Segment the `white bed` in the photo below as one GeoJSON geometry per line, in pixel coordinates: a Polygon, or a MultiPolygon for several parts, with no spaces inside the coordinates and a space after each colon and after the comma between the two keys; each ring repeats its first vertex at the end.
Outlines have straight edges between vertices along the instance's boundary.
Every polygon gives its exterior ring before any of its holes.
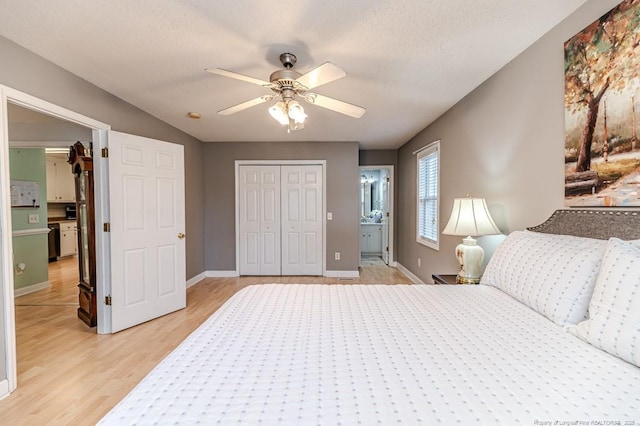
{"type": "Polygon", "coordinates": [[[251,286],[236,294],[154,369],[126,398],[102,419],[101,424],[346,424],[555,424],[562,422],[621,422],[600,424],[640,425],[640,368],[589,344],[495,286],[361,285],[294,285],[272,284],[251,286]]]}

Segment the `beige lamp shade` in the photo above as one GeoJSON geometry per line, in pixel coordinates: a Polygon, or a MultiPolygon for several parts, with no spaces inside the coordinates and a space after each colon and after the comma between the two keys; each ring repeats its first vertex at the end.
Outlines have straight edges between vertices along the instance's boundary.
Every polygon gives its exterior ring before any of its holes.
{"type": "Polygon", "coordinates": [[[498,234],[501,232],[493,220],[488,210],[485,199],[481,198],[455,198],[450,218],[442,234],[464,236],[476,236],[498,234]]]}

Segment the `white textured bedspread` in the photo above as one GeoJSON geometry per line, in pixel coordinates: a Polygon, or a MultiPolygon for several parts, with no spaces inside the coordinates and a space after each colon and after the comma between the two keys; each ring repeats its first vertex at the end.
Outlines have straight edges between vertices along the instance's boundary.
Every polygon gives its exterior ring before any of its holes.
{"type": "Polygon", "coordinates": [[[640,369],[579,340],[540,315],[495,288],[485,286],[371,285],[294,285],[275,284],[250,286],[237,293],[156,367],[126,398],[103,419],[102,424],[320,424],[324,425],[381,424],[555,424],[617,424],[596,422],[620,421],[620,425],[640,425],[640,369]]]}

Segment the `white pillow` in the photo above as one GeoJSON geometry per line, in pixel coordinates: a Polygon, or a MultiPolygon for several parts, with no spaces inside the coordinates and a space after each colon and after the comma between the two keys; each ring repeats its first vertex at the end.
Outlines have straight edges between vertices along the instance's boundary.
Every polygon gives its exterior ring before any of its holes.
{"type": "Polygon", "coordinates": [[[573,334],[593,345],[640,367],[640,248],[622,240],[612,238],[608,243],[589,307],[590,318],[567,329],[573,334]]]}
{"type": "Polygon", "coordinates": [[[480,283],[490,285],[500,289],[559,325],[576,324],[586,318],[588,306],[598,273],[607,241],[594,239],[526,231],[514,231],[499,246],[489,262],[480,283]]]}

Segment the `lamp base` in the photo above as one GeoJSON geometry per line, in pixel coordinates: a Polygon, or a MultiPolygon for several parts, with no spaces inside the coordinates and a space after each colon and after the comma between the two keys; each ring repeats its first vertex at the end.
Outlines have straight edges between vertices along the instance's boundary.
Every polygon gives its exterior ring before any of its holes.
{"type": "Polygon", "coordinates": [[[476,240],[469,236],[463,239],[463,242],[456,247],[456,256],[459,262],[461,269],[457,276],[456,281],[457,283],[470,284],[477,284],[480,282],[481,268],[482,262],[484,258],[484,250],[478,245],[476,240]]]}
{"type": "Polygon", "coordinates": [[[477,284],[480,282],[480,278],[475,278],[465,277],[460,275],[456,275],[456,283],[459,284],[477,284]]]}

